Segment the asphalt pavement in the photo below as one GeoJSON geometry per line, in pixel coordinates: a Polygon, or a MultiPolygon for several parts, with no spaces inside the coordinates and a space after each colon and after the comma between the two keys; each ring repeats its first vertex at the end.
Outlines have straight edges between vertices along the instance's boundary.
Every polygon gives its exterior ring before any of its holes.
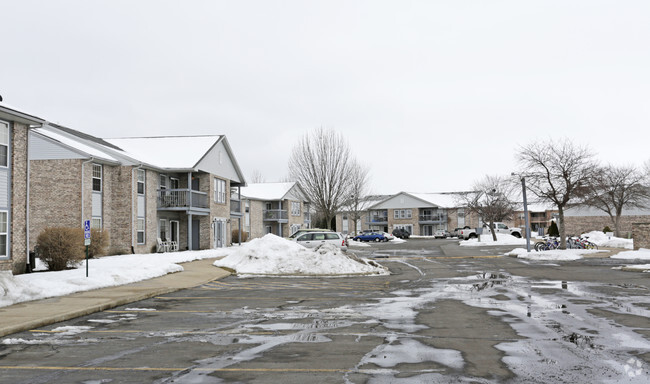
{"type": "Polygon", "coordinates": [[[213,266],[214,259],[204,259],[181,264],[184,271],[130,284],[75,293],[70,295],[26,302],[0,308],[0,337],[19,332],[28,330],[90,314],[156,296],[184,289],[195,287],[230,275],[230,272],[213,266]]]}

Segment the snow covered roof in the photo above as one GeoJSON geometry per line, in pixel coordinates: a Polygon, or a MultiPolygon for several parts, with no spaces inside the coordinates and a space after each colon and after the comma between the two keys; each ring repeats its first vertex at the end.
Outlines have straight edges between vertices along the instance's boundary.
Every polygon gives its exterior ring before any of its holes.
{"type": "Polygon", "coordinates": [[[253,200],[283,200],[285,197],[296,184],[295,182],[278,182],[276,183],[251,183],[241,189],[241,195],[253,200]]]}
{"type": "Polygon", "coordinates": [[[156,137],[124,138],[104,139],[109,143],[121,148],[128,156],[141,161],[145,163],[159,168],[172,169],[189,169],[194,168],[208,151],[223,137],[217,134],[212,136],[178,136],[156,137]]]}
{"type": "Polygon", "coordinates": [[[41,124],[45,122],[44,120],[31,114],[25,112],[4,102],[0,102],[0,118],[4,118],[10,120],[17,121],[26,124],[41,124]]]}
{"type": "Polygon", "coordinates": [[[93,146],[88,145],[81,141],[45,128],[36,128],[32,131],[50,139],[58,142],[69,148],[85,154],[88,156],[112,162],[116,162],[119,160],[108,152],[93,146]]]}
{"type": "Polygon", "coordinates": [[[421,200],[423,200],[441,208],[452,208],[460,206],[457,201],[458,193],[415,193],[405,192],[421,200]]]}

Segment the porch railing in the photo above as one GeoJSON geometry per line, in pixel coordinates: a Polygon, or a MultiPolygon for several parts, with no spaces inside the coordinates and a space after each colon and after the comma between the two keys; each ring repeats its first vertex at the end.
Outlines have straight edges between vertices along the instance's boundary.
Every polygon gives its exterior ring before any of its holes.
{"type": "Polygon", "coordinates": [[[241,202],[242,201],[230,199],[230,212],[236,214],[241,214],[241,202]]]}
{"type": "Polygon", "coordinates": [[[419,221],[422,222],[446,222],[447,218],[446,219],[446,215],[436,214],[421,214],[423,215],[419,215],[419,221]]]}
{"type": "Polygon", "coordinates": [[[160,189],[158,192],[157,205],[159,209],[170,208],[198,208],[209,209],[209,204],[207,193],[203,192],[185,189],[160,189]]]}
{"type": "Polygon", "coordinates": [[[271,221],[288,220],[288,211],[286,210],[279,210],[275,209],[277,210],[264,210],[263,212],[263,216],[264,220],[271,221]]]}

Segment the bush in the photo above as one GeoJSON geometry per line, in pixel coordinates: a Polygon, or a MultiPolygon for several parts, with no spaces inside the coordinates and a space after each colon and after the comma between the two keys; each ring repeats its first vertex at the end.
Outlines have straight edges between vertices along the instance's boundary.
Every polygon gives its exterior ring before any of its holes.
{"type": "MultiPolygon", "coordinates": [[[[233,229],[231,232],[231,243],[238,243],[239,241],[239,230],[237,229],[233,229]]],[[[241,240],[242,242],[246,242],[248,239],[248,233],[244,231],[242,231],[241,240]]]]}
{"type": "Polygon", "coordinates": [[[42,231],[37,238],[37,245],[41,261],[46,264],[49,271],[60,271],[72,266],[85,258],[84,240],[84,232],[82,228],[50,227],[42,231]]]}
{"type": "Polygon", "coordinates": [[[613,232],[610,228],[609,226],[605,226],[604,230],[603,228],[603,233],[613,232]]]}
{"type": "Polygon", "coordinates": [[[547,234],[550,236],[555,237],[559,237],[559,230],[555,221],[552,221],[550,226],[549,226],[547,234]]]}
{"type": "Polygon", "coordinates": [[[93,257],[106,255],[106,249],[108,245],[109,236],[107,232],[103,230],[97,229],[91,229],[91,242],[88,248],[89,257],[93,257]]]}

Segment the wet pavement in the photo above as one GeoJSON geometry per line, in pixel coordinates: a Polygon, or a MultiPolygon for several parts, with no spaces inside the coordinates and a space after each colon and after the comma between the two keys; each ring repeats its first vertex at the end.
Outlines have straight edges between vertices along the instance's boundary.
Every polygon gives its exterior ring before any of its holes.
{"type": "Polygon", "coordinates": [[[391,276],[331,278],[228,278],[38,329],[7,336],[0,341],[0,382],[15,383],[349,383],[421,383],[440,382],[513,383],[650,382],[650,275],[611,269],[621,262],[598,258],[564,262],[532,262],[501,256],[506,249],[461,249],[452,241],[415,240],[404,244],[375,244],[366,248],[352,248],[360,256],[371,257],[391,269],[391,276]]]}

